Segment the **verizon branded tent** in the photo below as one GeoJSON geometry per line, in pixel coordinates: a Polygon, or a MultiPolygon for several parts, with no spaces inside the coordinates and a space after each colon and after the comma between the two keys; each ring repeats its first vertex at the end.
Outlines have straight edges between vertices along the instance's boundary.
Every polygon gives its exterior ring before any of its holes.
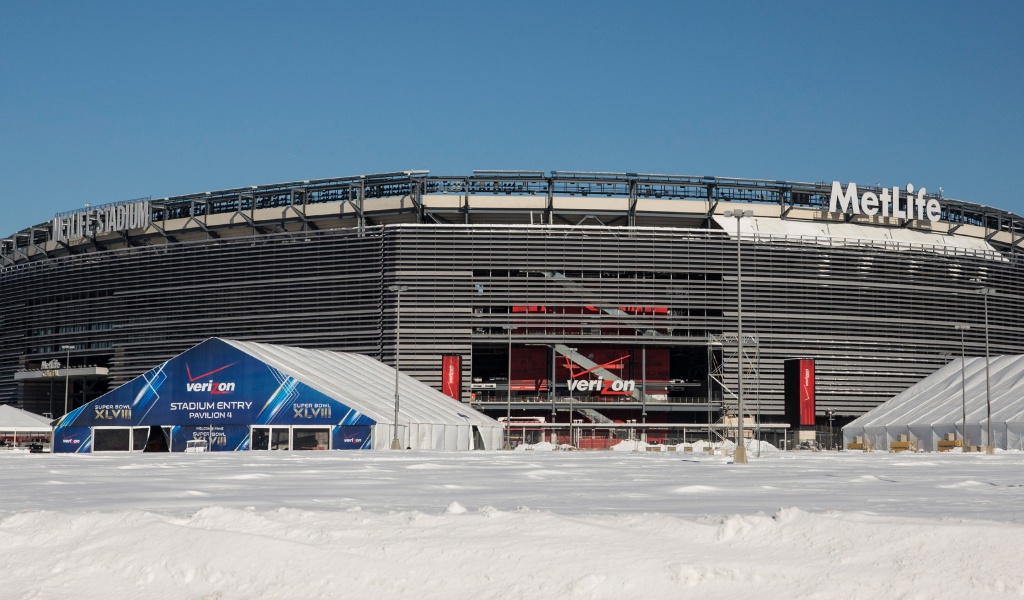
{"type": "MultiPolygon", "coordinates": [[[[187,440],[208,439],[210,450],[389,449],[394,434],[395,370],[371,358],[359,355],[212,338],[173,358],[141,376],[60,418],[54,431],[53,452],[185,450],[187,440]]],[[[496,421],[410,377],[399,374],[400,408],[397,433],[403,448],[453,450],[500,448],[502,428],[496,421]]]]}
{"type": "MultiPolygon", "coordinates": [[[[884,450],[903,433],[916,442],[918,449],[931,451],[946,434],[955,434],[959,440],[964,431],[964,397],[966,397],[966,437],[968,445],[989,446],[986,394],[985,357],[967,358],[961,379],[961,359],[956,359],[920,382],[843,427],[844,443],[851,443],[856,436],[864,436],[864,441],[870,448],[884,450]]],[[[990,376],[993,447],[1024,450],[1024,355],[990,357],[990,376]]]]}

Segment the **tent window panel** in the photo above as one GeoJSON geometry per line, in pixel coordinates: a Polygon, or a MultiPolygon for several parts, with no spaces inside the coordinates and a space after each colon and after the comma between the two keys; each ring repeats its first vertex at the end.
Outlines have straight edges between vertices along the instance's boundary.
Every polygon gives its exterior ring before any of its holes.
{"type": "Polygon", "coordinates": [[[252,431],[252,435],[251,450],[269,450],[269,443],[270,437],[269,432],[269,428],[261,427],[254,427],[252,431]]]}
{"type": "Polygon", "coordinates": [[[329,449],[330,430],[325,428],[293,428],[293,450],[325,450],[329,449]]]}
{"type": "Polygon", "coordinates": [[[131,430],[128,428],[96,428],[93,434],[94,438],[93,451],[119,451],[128,452],[131,446],[131,430]]]}
{"type": "Polygon", "coordinates": [[[133,428],[132,452],[136,452],[145,451],[148,441],[150,429],[149,427],[141,427],[137,428],[133,428]]]}
{"type": "Polygon", "coordinates": [[[270,445],[270,450],[289,450],[289,432],[288,428],[271,428],[270,445]]]}

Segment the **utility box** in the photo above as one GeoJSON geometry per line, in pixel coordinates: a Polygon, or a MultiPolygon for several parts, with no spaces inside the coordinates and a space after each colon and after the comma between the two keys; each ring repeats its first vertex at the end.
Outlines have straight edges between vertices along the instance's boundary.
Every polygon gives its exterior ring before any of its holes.
{"type": "Polygon", "coordinates": [[[937,451],[942,452],[949,451],[962,446],[962,442],[959,440],[955,440],[946,439],[937,441],[937,451]]]}
{"type": "Polygon", "coordinates": [[[889,447],[890,452],[917,451],[917,445],[916,441],[911,441],[908,434],[898,434],[898,441],[890,442],[889,447]]]}

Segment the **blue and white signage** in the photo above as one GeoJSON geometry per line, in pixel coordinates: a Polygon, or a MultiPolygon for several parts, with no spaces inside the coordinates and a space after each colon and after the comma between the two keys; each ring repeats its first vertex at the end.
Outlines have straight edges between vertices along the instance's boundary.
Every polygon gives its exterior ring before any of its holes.
{"type": "Polygon", "coordinates": [[[173,428],[172,437],[176,442],[202,434],[211,438],[211,449],[244,449],[249,445],[248,433],[251,426],[330,426],[338,443],[333,447],[360,447],[365,443],[374,420],[219,339],[210,339],[65,416],[55,429],[55,451],[79,452],[88,447],[91,427],[122,427],[159,426],[173,428]]]}

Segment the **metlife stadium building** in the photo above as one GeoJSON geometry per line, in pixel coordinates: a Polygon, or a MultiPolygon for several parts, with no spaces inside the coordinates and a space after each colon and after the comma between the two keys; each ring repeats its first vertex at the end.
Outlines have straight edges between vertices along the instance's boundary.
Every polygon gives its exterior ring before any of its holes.
{"type": "Polygon", "coordinates": [[[812,183],[621,173],[478,171],[469,176],[441,177],[415,171],[245,187],[169,198],[137,200],[71,211],[0,240],[0,400],[57,417],[211,337],[362,353],[399,367],[402,371],[494,416],[548,416],[556,409],[561,420],[571,402],[577,419],[698,424],[734,411],[739,365],[743,364],[747,409],[769,420],[785,421],[786,364],[795,358],[813,362],[817,416],[853,417],[864,413],[961,355],[984,356],[987,340],[991,354],[1023,354],[1024,221],[1014,214],[905,187],[883,188],[836,182],[812,183]]]}

